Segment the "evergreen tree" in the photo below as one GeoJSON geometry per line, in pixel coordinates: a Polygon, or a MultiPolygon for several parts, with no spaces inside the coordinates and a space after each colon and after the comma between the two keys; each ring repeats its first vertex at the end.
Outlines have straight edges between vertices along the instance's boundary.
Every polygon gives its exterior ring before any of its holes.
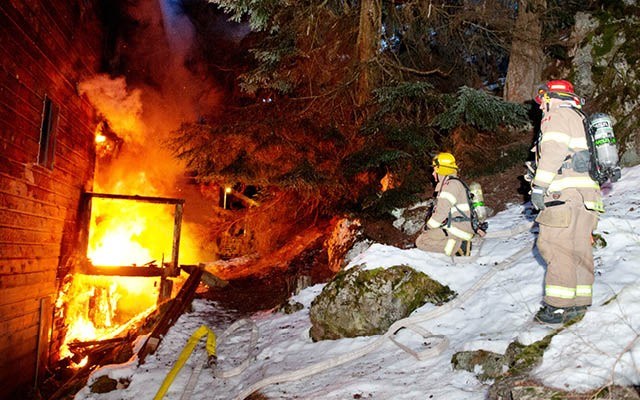
{"type": "Polygon", "coordinates": [[[244,41],[247,50],[244,70],[236,76],[243,93],[216,114],[201,121],[185,124],[177,133],[174,143],[178,153],[203,179],[245,183],[275,190],[293,191],[330,207],[360,204],[365,197],[375,194],[382,176],[389,173],[397,178],[398,189],[413,193],[424,188],[430,154],[446,143],[451,130],[433,122],[437,115],[446,110],[451,95],[462,85],[481,87],[485,78],[496,78],[498,61],[504,56],[515,16],[508,1],[456,1],[306,0],[294,2],[278,0],[211,0],[238,22],[247,23],[253,31],[244,41]]]}

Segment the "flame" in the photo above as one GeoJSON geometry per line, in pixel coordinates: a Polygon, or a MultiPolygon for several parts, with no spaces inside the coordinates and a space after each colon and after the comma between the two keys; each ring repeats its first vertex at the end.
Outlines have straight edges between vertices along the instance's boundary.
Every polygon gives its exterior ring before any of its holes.
{"type": "Polygon", "coordinates": [[[88,362],[89,357],[87,356],[85,356],[80,362],[75,365],[79,368],[80,368],[85,366],[88,362]]]}
{"type": "Polygon", "coordinates": [[[143,265],[153,262],[159,266],[163,260],[170,261],[172,247],[174,220],[172,206],[155,204],[141,203],[123,200],[98,199],[94,197],[92,207],[92,217],[90,227],[89,247],[87,255],[94,265],[105,266],[116,266],[143,265]]]}
{"type": "MultiPolygon", "coordinates": [[[[163,259],[168,261],[171,254],[174,222],[173,211],[174,205],[154,204],[126,200],[94,198],[92,202],[92,213],[90,227],[89,245],[87,255],[94,266],[127,266],[151,264],[161,267],[163,259]]],[[[61,302],[67,304],[66,315],[67,334],[61,352],[61,357],[74,355],[69,349],[69,343],[101,340],[116,336],[128,322],[154,309],[158,299],[159,278],[139,277],[97,276],[75,274],[71,285],[64,292],[61,302]]]]}
{"type": "Polygon", "coordinates": [[[81,274],[75,274],[71,283],[67,289],[63,291],[58,299],[59,305],[66,304],[66,317],[68,328],[65,341],[61,349],[61,357],[73,356],[68,345],[74,342],[97,341],[117,336],[127,326],[129,322],[139,320],[141,315],[146,315],[155,308],[158,296],[158,278],[96,276],[81,274]]]}
{"type": "MultiPolygon", "coordinates": [[[[138,202],[130,200],[93,198],[87,257],[95,266],[138,266],[152,264],[159,267],[172,256],[175,205],[138,202]]],[[[60,305],[66,304],[66,318],[67,332],[60,354],[62,358],[75,355],[70,351],[69,346],[72,342],[97,341],[114,337],[126,329],[129,322],[139,320],[154,310],[158,299],[160,278],[138,277],[98,276],[75,274],[71,285],[61,293],[60,305]]],[[[184,225],[180,251],[180,260],[194,260],[198,255],[189,227],[184,225]]],[[[116,189],[126,192],[138,180],[133,173],[130,182],[119,182],[116,189]]],[[[146,181],[143,174],[138,176],[139,180],[146,181]]],[[[80,364],[73,366],[79,368],[80,364]]]]}
{"type": "MultiPolygon", "coordinates": [[[[97,158],[92,192],[162,197],[174,197],[176,177],[183,175],[183,169],[162,145],[162,138],[178,125],[179,120],[171,120],[181,115],[174,109],[158,107],[158,103],[168,108],[170,103],[154,97],[153,92],[128,88],[124,78],[111,79],[108,75],[100,75],[79,84],[80,93],[87,96],[104,119],[96,128],[94,142],[97,158]],[[143,112],[143,100],[147,109],[143,112]]],[[[128,330],[131,323],[141,321],[157,307],[160,278],[140,277],[96,276],[74,273],[58,296],[57,308],[62,313],[66,328],[66,335],[60,351],[60,358],[74,355],[69,348],[75,342],[98,341],[114,337],[128,330]]],[[[175,205],[138,202],[129,200],[92,198],[87,257],[94,266],[117,267],[153,265],[159,267],[172,260],[175,205]]],[[[194,264],[206,257],[198,237],[202,237],[201,226],[182,224],[179,257],[179,264],[194,264]]]]}

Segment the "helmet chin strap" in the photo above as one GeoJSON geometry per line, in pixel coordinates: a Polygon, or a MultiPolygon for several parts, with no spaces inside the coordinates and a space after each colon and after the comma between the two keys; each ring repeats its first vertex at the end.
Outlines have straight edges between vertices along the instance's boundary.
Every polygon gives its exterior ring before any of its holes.
{"type": "Polygon", "coordinates": [[[543,98],[544,103],[546,107],[546,112],[549,112],[550,110],[550,106],[551,98],[548,93],[549,92],[545,92],[543,98]]]}
{"type": "Polygon", "coordinates": [[[573,97],[569,97],[547,96],[545,93],[544,101],[546,105],[546,112],[549,112],[550,108],[550,103],[555,100],[556,101],[557,107],[564,108],[572,108],[581,109],[583,102],[578,96],[573,97]]]}

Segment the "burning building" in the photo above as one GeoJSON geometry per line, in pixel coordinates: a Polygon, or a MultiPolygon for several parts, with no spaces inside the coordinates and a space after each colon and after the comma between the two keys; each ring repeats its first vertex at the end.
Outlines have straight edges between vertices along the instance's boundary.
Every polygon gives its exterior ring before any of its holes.
{"type": "MultiPolygon", "coordinates": [[[[0,280],[0,398],[24,398],[28,390],[37,388],[44,373],[57,361],[69,355],[69,345],[79,340],[98,340],[116,336],[171,295],[173,278],[179,275],[178,252],[184,263],[192,263],[208,253],[193,239],[199,228],[191,224],[182,224],[182,191],[175,183],[181,172],[157,142],[182,119],[195,117],[176,105],[190,103],[183,98],[198,96],[198,103],[209,106],[216,94],[210,91],[206,98],[190,90],[177,73],[157,73],[156,78],[179,82],[182,97],[169,92],[149,94],[127,88],[124,79],[103,75],[108,49],[116,40],[104,28],[110,2],[83,0],[60,2],[10,0],[0,4],[0,280]],[[146,117],[141,114],[141,103],[153,104],[146,117]],[[156,157],[150,164],[143,157],[156,157]]],[[[157,18],[146,25],[162,27],[160,2],[140,2],[140,7],[152,7],[157,18]]],[[[167,54],[156,51],[163,45],[152,43],[158,57],[168,60],[167,54]]],[[[203,87],[201,79],[192,86],[203,87]]]]}
{"type": "Polygon", "coordinates": [[[0,138],[2,149],[0,153],[0,282],[0,352],[0,397],[7,398],[17,389],[37,384],[37,380],[47,367],[51,350],[59,348],[63,339],[54,325],[54,310],[60,283],[66,274],[65,267],[73,257],[79,237],[78,219],[82,193],[91,189],[95,158],[94,132],[96,124],[94,107],[77,90],[77,83],[99,71],[103,32],[97,22],[97,1],[50,2],[36,1],[9,1],[0,3],[0,138]]]}

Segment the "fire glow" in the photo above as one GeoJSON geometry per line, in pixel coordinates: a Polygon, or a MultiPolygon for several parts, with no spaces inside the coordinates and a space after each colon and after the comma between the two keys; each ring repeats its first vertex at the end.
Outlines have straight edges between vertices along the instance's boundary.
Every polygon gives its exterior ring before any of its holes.
{"type": "MultiPolygon", "coordinates": [[[[159,299],[161,282],[173,281],[173,290],[178,291],[182,277],[167,277],[129,276],[137,274],[136,267],[149,270],[165,268],[173,261],[193,264],[207,257],[201,246],[202,229],[198,226],[182,225],[180,241],[180,261],[174,255],[174,228],[177,219],[175,205],[151,203],[141,201],[93,197],[90,204],[91,212],[88,229],[86,254],[81,254],[74,272],[66,277],[55,306],[64,322],[66,334],[59,354],[60,358],[79,356],[71,351],[91,343],[126,335],[156,309],[159,299]],[[98,268],[103,275],[92,275],[98,268]]],[[[143,113],[143,92],[141,88],[128,89],[125,79],[99,75],[80,83],[78,87],[81,94],[86,95],[103,119],[95,129],[94,144],[96,152],[95,177],[90,191],[94,194],[110,194],[128,197],[154,197],[175,195],[177,178],[183,175],[183,166],[172,159],[170,152],[162,146],[162,141],[180,121],[176,109],[164,110],[165,101],[159,101],[159,94],[150,89],[146,91],[148,103],[147,114],[143,113]]]]}
{"type": "MultiPolygon", "coordinates": [[[[125,333],[130,324],[149,314],[155,308],[159,293],[159,278],[140,277],[98,276],[77,273],[59,300],[66,304],[66,317],[67,333],[60,357],[72,356],[68,343],[105,340],[125,333]]],[[[165,254],[170,254],[173,223],[173,217],[167,206],[163,205],[101,199],[93,199],[88,250],[87,257],[93,265],[111,267],[145,265],[161,266],[165,254]]]]}
{"type": "Polygon", "coordinates": [[[69,343],[91,341],[97,341],[115,337],[126,332],[127,328],[155,309],[158,293],[158,278],[124,277],[97,276],[81,274],[73,274],[73,280],[69,286],[59,298],[59,307],[66,303],[67,311],[66,321],[68,330],[61,352],[61,358],[69,356],[73,357],[73,353],[69,349],[69,343]]]}
{"type": "MultiPolygon", "coordinates": [[[[161,267],[172,254],[174,218],[171,205],[161,204],[153,204],[130,200],[93,197],[91,201],[91,213],[87,253],[87,258],[91,265],[110,268],[145,266],[161,267]]],[[[160,278],[86,275],[81,273],[73,274],[71,283],[63,290],[59,306],[66,306],[65,323],[67,327],[67,333],[60,357],[75,356],[69,347],[73,342],[95,342],[125,334],[130,327],[154,310],[158,300],[160,278]]],[[[132,178],[132,183],[126,184],[122,182],[117,186],[121,191],[134,185],[136,180],[132,178]]]]}
{"type": "Polygon", "coordinates": [[[89,241],[87,256],[91,261],[93,265],[106,266],[148,265],[153,264],[160,266],[163,260],[170,258],[174,220],[171,207],[165,205],[138,203],[130,201],[99,199],[93,199],[89,241]]]}

